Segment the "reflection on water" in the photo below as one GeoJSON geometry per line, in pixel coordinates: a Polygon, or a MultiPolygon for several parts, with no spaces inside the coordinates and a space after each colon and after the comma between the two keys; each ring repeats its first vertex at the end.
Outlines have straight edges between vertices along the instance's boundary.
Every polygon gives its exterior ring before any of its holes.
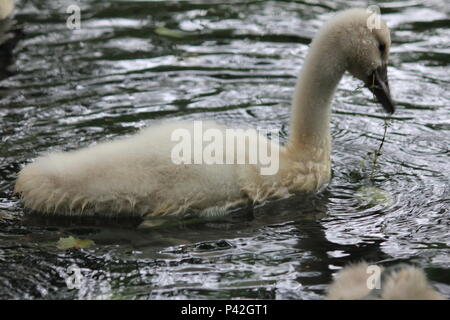
{"type": "MultiPolygon", "coordinates": [[[[343,79],[333,103],[333,180],[321,194],[291,197],[254,208],[247,208],[216,220],[175,222],[149,230],[135,230],[135,221],[82,221],[27,217],[12,192],[15,175],[23,165],[41,153],[50,150],[68,150],[133,132],[162,118],[215,118],[231,125],[257,126],[287,132],[290,101],[297,74],[311,39],[318,27],[336,11],[349,5],[343,1],[138,1],[82,1],[82,29],[69,31],[65,24],[67,6],[71,1],[33,1],[19,2],[16,18],[26,34],[14,51],[16,72],[0,82],[0,240],[0,298],[242,298],[321,299],[335,271],[349,262],[362,259],[389,264],[402,261],[420,264],[443,295],[450,296],[449,255],[450,203],[449,158],[450,134],[449,49],[450,27],[449,10],[444,1],[409,1],[381,2],[382,13],[392,29],[393,42],[390,66],[390,83],[398,108],[388,133],[374,178],[375,186],[385,191],[392,201],[365,205],[355,195],[360,188],[370,184],[371,160],[368,154],[378,147],[383,135],[384,114],[368,92],[356,89],[360,83],[350,78],[343,79]],[[88,249],[63,251],[56,248],[55,241],[68,235],[95,240],[96,245],[88,249]],[[83,270],[82,290],[69,290],[66,285],[67,268],[74,263],[83,270]]],[[[365,1],[355,1],[355,6],[366,6],[365,1]]]]}

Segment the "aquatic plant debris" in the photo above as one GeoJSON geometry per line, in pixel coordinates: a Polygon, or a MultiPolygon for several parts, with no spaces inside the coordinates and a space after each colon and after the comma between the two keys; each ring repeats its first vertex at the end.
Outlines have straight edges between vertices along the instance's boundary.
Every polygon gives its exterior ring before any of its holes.
{"type": "Polygon", "coordinates": [[[87,239],[83,240],[84,239],[78,239],[71,236],[70,236],[66,238],[60,238],[57,243],[57,248],[62,250],[69,249],[79,249],[88,248],[95,244],[96,243],[92,240],[87,239]]]}
{"type": "Polygon", "coordinates": [[[387,134],[387,130],[390,125],[391,127],[392,122],[390,118],[385,118],[384,121],[384,131],[382,139],[380,144],[378,148],[374,153],[372,168],[369,178],[370,181],[373,181],[375,172],[378,165],[378,157],[382,155],[381,151],[385,141],[387,134]]]}
{"type": "Polygon", "coordinates": [[[12,220],[16,218],[12,215],[8,213],[2,212],[0,212],[0,220],[4,219],[7,220],[12,220]]]}
{"type": "Polygon", "coordinates": [[[155,33],[161,36],[164,36],[172,38],[180,39],[185,37],[185,35],[179,31],[170,29],[163,27],[158,27],[155,29],[155,33]]]}
{"type": "Polygon", "coordinates": [[[364,206],[374,206],[376,205],[389,206],[393,204],[393,200],[391,194],[382,189],[374,186],[362,186],[357,190],[355,194],[355,198],[359,200],[364,206]]]}

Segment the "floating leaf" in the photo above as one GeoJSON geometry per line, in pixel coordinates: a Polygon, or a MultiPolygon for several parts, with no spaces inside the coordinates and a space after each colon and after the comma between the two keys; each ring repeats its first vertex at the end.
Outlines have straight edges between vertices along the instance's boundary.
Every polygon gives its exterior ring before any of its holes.
{"type": "Polygon", "coordinates": [[[77,249],[88,248],[93,245],[95,244],[94,241],[88,239],[84,240],[75,238],[71,236],[70,236],[66,238],[60,238],[57,243],[57,248],[60,249],[77,249]]]}
{"type": "Polygon", "coordinates": [[[145,219],[138,227],[138,229],[146,229],[155,228],[163,226],[167,223],[167,220],[161,219],[145,219]]]}
{"type": "Polygon", "coordinates": [[[372,186],[363,186],[358,189],[355,196],[363,205],[368,206],[372,206],[379,205],[388,206],[392,205],[393,201],[391,195],[387,192],[379,188],[372,186]]]}
{"type": "Polygon", "coordinates": [[[166,37],[180,39],[185,37],[186,36],[182,33],[176,30],[172,30],[164,27],[158,27],[155,29],[155,33],[161,36],[165,36],[166,37]]]}
{"type": "Polygon", "coordinates": [[[15,218],[14,216],[8,213],[4,212],[0,212],[0,221],[1,219],[10,220],[14,220],[15,218]]]}

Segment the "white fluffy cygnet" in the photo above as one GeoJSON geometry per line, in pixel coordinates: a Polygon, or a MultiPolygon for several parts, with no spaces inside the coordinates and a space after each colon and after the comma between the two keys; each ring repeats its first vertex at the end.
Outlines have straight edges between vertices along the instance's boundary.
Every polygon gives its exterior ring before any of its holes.
{"type": "MultiPolygon", "coordinates": [[[[346,71],[364,82],[389,113],[394,111],[387,80],[387,63],[391,41],[388,26],[381,20],[380,28],[368,29],[367,20],[371,13],[363,9],[351,9],[339,13],[322,27],[313,40],[297,81],[292,105],[290,134],[288,142],[283,147],[269,140],[269,146],[279,153],[278,172],[270,175],[261,175],[262,164],[175,164],[171,154],[176,144],[171,138],[175,130],[183,129],[195,136],[193,123],[172,121],[154,125],[132,136],[91,146],[75,151],[53,153],[40,157],[20,171],[14,191],[19,193],[25,206],[36,212],[46,214],[76,215],[87,214],[93,215],[150,217],[205,212],[220,213],[240,204],[261,202],[269,198],[283,197],[295,192],[316,191],[329,181],[331,173],[330,105],[337,86],[346,71]]],[[[242,155],[247,159],[250,155],[245,143],[237,146],[232,157],[242,155]]],[[[203,128],[224,132],[226,128],[213,122],[203,122],[203,128]]],[[[265,136],[256,134],[257,139],[246,140],[249,145],[266,140],[265,136]]],[[[216,141],[217,145],[226,158],[227,149],[216,141]]],[[[195,149],[192,158],[197,156],[195,149]]]]}
{"type": "Polygon", "coordinates": [[[362,262],[357,264],[347,266],[336,274],[335,278],[328,290],[327,298],[334,300],[355,300],[366,299],[397,300],[441,300],[445,298],[433,288],[431,287],[423,270],[414,266],[403,264],[386,268],[379,266],[370,265],[366,262],[362,262]]]}
{"type": "Polygon", "coordinates": [[[0,20],[3,20],[10,16],[12,14],[14,7],[14,1],[12,0],[0,0],[0,20]]]}

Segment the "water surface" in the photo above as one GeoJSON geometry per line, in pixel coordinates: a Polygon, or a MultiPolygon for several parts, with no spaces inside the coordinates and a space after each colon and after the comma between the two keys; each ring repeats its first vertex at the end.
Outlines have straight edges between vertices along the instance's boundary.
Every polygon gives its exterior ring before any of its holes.
{"type": "MultiPolygon", "coordinates": [[[[388,265],[406,261],[421,266],[441,293],[450,298],[450,173],[450,75],[450,13],[446,1],[408,1],[380,2],[382,13],[392,30],[393,41],[389,71],[391,89],[398,109],[391,122],[372,182],[372,154],[379,146],[384,133],[385,115],[367,90],[358,89],[359,82],[349,77],[343,78],[332,104],[333,179],[324,191],[318,194],[293,197],[242,210],[223,219],[199,222],[188,221],[152,230],[136,231],[134,222],[79,221],[75,219],[30,219],[12,191],[16,174],[20,168],[42,153],[55,150],[70,150],[135,132],[162,119],[189,119],[214,118],[226,124],[259,127],[277,131],[285,136],[288,131],[289,107],[297,75],[315,31],[336,11],[349,7],[349,1],[69,1],[31,0],[19,2],[15,17],[26,33],[14,51],[14,74],[0,81],[0,298],[61,299],[127,298],[131,299],[206,298],[322,299],[333,274],[347,263],[363,259],[388,265]],[[95,246],[81,250],[61,250],[56,247],[57,239],[70,236],[95,240],[95,246]],[[66,25],[66,7],[73,3],[81,5],[81,30],[69,30],[66,25]],[[69,290],[66,285],[67,269],[72,264],[79,266],[84,276],[81,290],[69,290]],[[381,201],[369,201],[357,191],[366,186],[373,186],[386,192],[381,201]]],[[[354,6],[367,7],[366,1],[354,1],[354,6]]]]}

